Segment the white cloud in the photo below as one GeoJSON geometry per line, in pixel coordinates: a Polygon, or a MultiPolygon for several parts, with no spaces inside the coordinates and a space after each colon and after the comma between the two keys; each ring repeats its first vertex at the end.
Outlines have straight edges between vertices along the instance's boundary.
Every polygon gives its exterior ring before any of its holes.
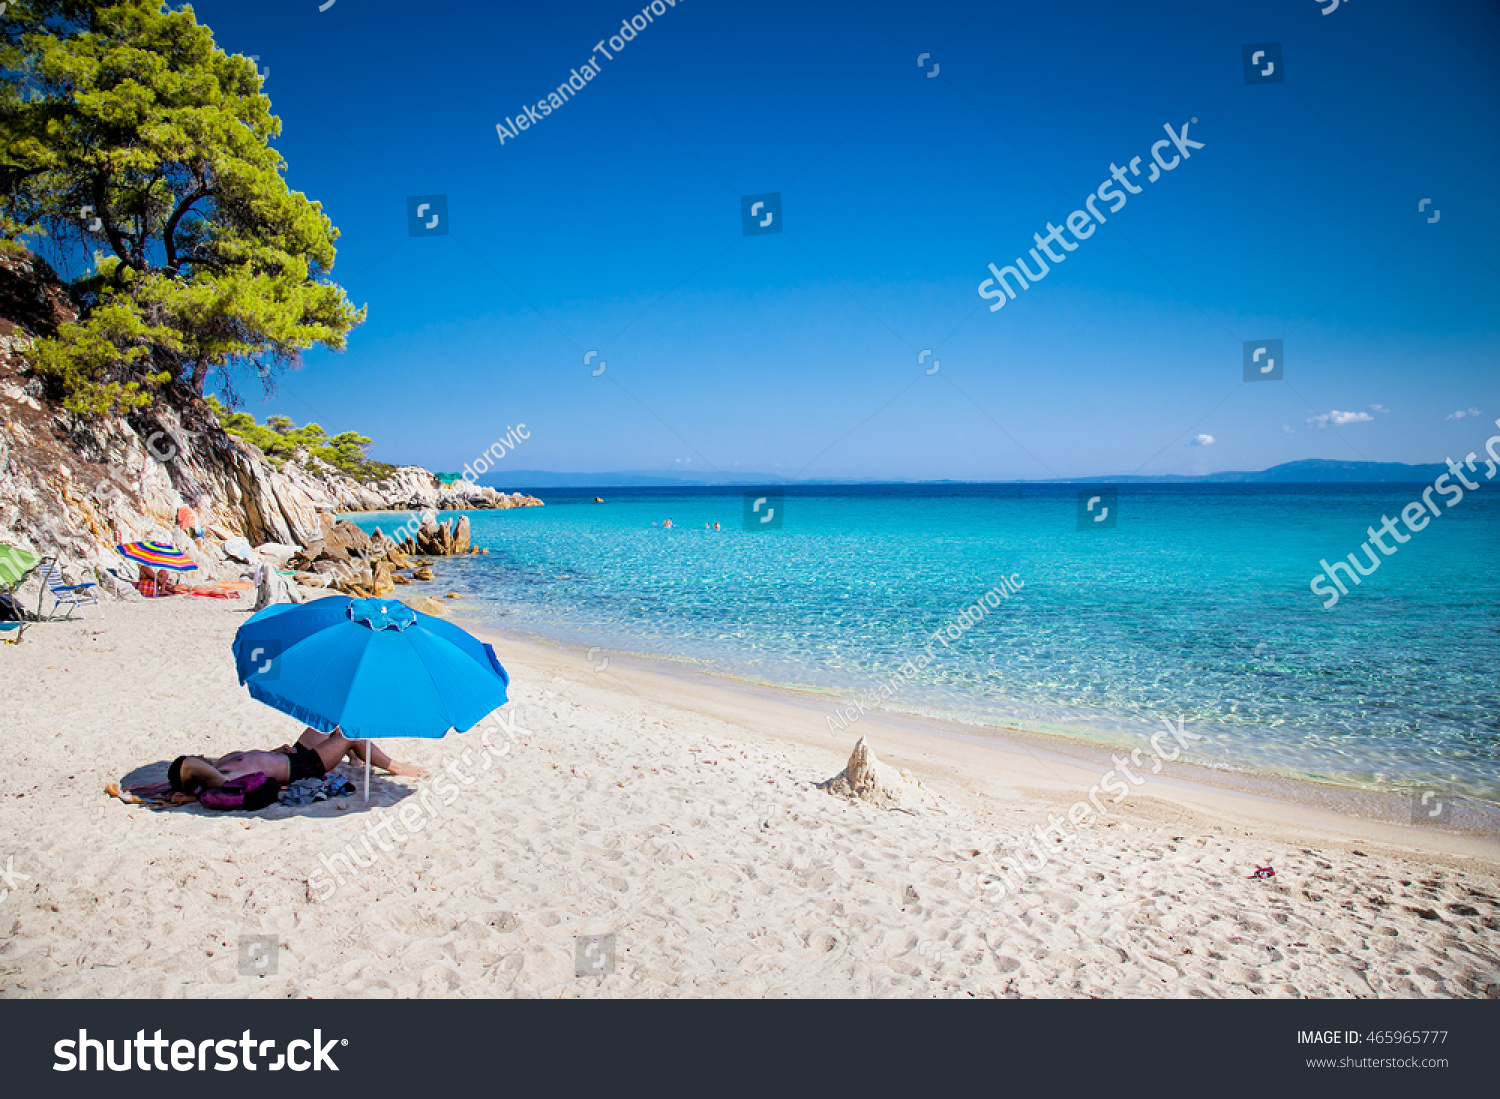
{"type": "Polygon", "coordinates": [[[1373,421],[1374,417],[1366,412],[1354,412],[1335,410],[1329,412],[1312,416],[1307,419],[1307,424],[1323,428],[1330,426],[1342,426],[1347,424],[1373,421]]]}
{"type": "Polygon", "coordinates": [[[1291,434],[1295,433],[1295,429],[1294,429],[1289,425],[1282,425],[1282,430],[1283,434],[1291,434]]]}
{"type": "Polygon", "coordinates": [[[1204,447],[1214,445],[1216,441],[1212,435],[1206,434],[1198,434],[1189,442],[1188,446],[1199,446],[1204,447]]]}
{"type": "Polygon", "coordinates": [[[1476,417],[1481,415],[1481,410],[1475,408],[1471,408],[1467,410],[1458,410],[1444,418],[1447,420],[1460,420],[1471,416],[1476,417]]]}
{"type": "Polygon", "coordinates": [[[1377,403],[1370,406],[1371,411],[1389,414],[1390,410],[1382,404],[1377,403]]]}

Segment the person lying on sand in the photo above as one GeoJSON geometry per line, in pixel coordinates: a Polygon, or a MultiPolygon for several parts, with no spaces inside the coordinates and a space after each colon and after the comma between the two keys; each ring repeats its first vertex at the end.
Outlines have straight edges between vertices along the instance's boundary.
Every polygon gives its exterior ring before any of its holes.
{"type": "Polygon", "coordinates": [[[215,761],[195,756],[180,756],[169,766],[168,781],[173,792],[191,794],[202,788],[218,789],[234,777],[262,773],[284,785],[306,778],[321,778],[346,758],[364,763],[366,750],[370,752],[372,765],[395,775],[421,777],[427,772],[413,765],[397,763],[378,747],[365,741],[350,741],[339,730],[327,735],[306,727],[295,746],[285,745],[273,751],[239,751],[228,754],[215,761]]]}

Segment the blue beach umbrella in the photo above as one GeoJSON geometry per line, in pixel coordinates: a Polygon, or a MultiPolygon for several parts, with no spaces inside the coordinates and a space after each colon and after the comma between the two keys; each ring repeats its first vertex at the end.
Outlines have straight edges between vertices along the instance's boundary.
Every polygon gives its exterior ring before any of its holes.
{"type": "MultiPolygon", "coordinates": [[[[466,731],[507,701],[509,677],[492,648],[451,623],[415,611],[396,599],[327,597],[304,604],[276,604],[257,613],[238,629],[232,647],[239,678],[254,698],[325,733],[340,729],[347,738],[366,740],[391,737],[442,738],[451,730],[466,731]]],[[[368,801],[369,756],[366,752],[365,797],[368,801]]]]}

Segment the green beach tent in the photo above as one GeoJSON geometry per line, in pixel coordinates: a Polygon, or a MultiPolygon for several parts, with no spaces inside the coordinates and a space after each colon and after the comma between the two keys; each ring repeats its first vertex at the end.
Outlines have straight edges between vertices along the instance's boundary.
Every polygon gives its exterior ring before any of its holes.
{"type": "Polygon", "coordinates": [[[19,640],[26,626],[19,604],[15,601],[15,589],[29,572],[42,562],[42,557],[30,551],[6,545],[0,545],[0,587],[7,596],[12,610],[18,616],[16,621],[0,622],[0,638],[7,640],[19,640]],[[14,638],[8,637],[12,633],[16,634],[14,638]]]}
{"type": "Polygon", "coordinates": [[[0,583],[11,588],[19,584],[28,572],[41,562],[42,558],[33,552],[6,545],[0,545],[0,583]]]}

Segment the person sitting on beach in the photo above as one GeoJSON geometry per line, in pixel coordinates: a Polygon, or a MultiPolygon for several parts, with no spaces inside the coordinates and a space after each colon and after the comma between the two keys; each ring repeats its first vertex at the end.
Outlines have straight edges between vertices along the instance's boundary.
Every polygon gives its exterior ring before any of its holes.
{"type": "Polygon", "coordinates": [[[306,778],[321,778],[347,757],[362,764],[369,750],[371,765],[396,775],[420,777],[427,773],[424,769],[394,761],[379,748],[365,741],[350,741],[338,729],[327,735],[306,727],[295,746],[285,745],[273,751],[236,751],[213,761],[197,756],[180,756],[168,768],[168,782],[173,793],[194,794],[205,788],[218,789],[232,778],[261,773],[284,785],[306,778]]]}
{"type": "Polygon", "coordinates": [[[192,588],[178,584],[171,579],[166,569],[154,570],[148,566],[140,565],[140,578],[134,584],[142,594],[149,597],[169,595],[188,594],[192,588]]]}

